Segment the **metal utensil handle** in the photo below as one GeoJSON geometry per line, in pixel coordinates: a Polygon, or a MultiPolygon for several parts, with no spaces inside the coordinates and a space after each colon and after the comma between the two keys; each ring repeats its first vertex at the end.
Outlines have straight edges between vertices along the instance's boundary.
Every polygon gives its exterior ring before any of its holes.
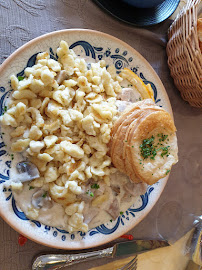
{"type": "Polygon", "coordinates": [[[111,247],[106,249],[84,253],[77,254],[67,255],[54,254],[44,255],[37,257],[32,266],[32,270],[48,270],[46,269],[53,270],[60,269],[60,268],[85,261],[95,259],[106,257],[112,257],[113,253],[113,247],[111,247]]]}

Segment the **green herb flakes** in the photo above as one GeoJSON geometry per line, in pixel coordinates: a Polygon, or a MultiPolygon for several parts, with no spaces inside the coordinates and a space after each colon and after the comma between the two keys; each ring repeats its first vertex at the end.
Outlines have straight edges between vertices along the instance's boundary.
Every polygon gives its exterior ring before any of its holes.
{"type": "Polygon", "coordinates": [[[152,138],[144,139],[141,145],[140,146],[141,152],[141,156],[145,159],[149,157],[152,159],[154,159],[156,155],[156,150],[153,144],[154,142],[154,136],[150,137],[152,138]]]}
{"type": "Polygon", "coordinates": [[[88,195],[92,197],[94,197],[94,193],[89,191],[89,190],[85,193],[88,195]]]}
{"type": "Polygon", "coordinates": [[[46,198],[48,193],[47,191],[41,196],[44,198],[46,198]]]}
{"type": "Polygon", "coordinates": [[[23,76],[18,76],[18,81],[21,81],[25,78],[23,76]]]}
{"type": "Polygon", "coordinates": [[[167,170],[166,173],[166,175],[171,171],[169,170],[167,170]]]}
{"type": "Polygon", "coordinates": [[[160,137],[159,141],[162,142],[160,141],[165,141],[167,139],[168,135],[163,135],[165,134],[161,133],[156,136],[160,137]]]}
{"type": "Polygon", "coordinates": [[[7,108],[8,110],[7,106],[4,106],[2,114],[3,116],[6,111],[7,113],[7,108]]]}
{"type": "Polygon", "coordinates": [[[159,142],[163,142],[164,141],[167,139],[168,135],[165,135],[161,133],[159,134],[157,134],[158,140],[159,141],[156,145],[154,145],[154,141],[155,137],[153,136],[151,136],[151,138],[144,139],[140,147],[141,156],[145,159],[149,157],[150,157],[151,160],[155,160],[155,156],[156,156],[158,151],[161,151],[161,157],[168,156],[168,150],[170,146],[163,146],[163,144],[159,142]],[[159,148],[156,147],[159,145],[161,145],[161,147],[159,148]]]}
{"type": "Polygon", "coordinates": [[[29,190],[31,190],[35,188],[33,186],[29,186],[29,190]]]}
{"type": "Polygon", "coordinates": [[[121,210],[120,215],[123,215],[123,212],[121,210]]]}
{"type": "Polygon", "coordinates": [[[162,150],[161,157],[163,157],[168,154],[168,148],[171,146],[165,146],[167,147],[162,147],[162,150]]]}
{"type": "Polygon", "coordinates": [[[91,187],[93,189],[99,189],[101,187],[96,183],[94,184],[92,184],[91,187]]]}

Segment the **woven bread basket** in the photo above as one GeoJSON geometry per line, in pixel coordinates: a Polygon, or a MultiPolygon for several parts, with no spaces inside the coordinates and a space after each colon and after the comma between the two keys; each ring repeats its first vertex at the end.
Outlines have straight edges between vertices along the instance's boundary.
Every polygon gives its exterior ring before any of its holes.
{"type": "Polygon", "coordinates": [[[170,27],[168,31],[168,41],[166,50],[168,58],[168,65],[169,67],[176,86],[181,93],[181,95],[184,100],[189,102],[191,106],[198,107],[202,107],[202,54],[199,47],[199,42],[197,32],[197,10],[200,4],[200,0],[188,0],[186,5],[179,13],[174,21],[170,27]]]}

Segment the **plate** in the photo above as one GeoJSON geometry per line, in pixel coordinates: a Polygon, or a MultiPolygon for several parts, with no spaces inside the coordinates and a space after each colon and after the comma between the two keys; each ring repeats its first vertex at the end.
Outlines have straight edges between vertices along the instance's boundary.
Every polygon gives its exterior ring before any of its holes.
{"type": "MultiPolygon", "coordinates": [[[[154,92],[155,102],[161,106],[172,114],[172,111],[168,97],[163,85],[155,72],[148,62],[134,49],[122,41],[107,34],[91,30],[81,29],[73,29],[54,32],[41,36],[29,42],[20,48],[9,57],[0,67],[0,114],[2,114],[6,103],[11,93],[11,89],[9,81],[10,75],[15,74],[22,77],[25,67],[34,65],[37,53],[44,51],[49,51],[52,59],[56,59],[56,50],[61,40],[67,41],[70,47],[75,51],[77,55],[90,57],[98,61],[104,59],[108,65],[113,64],[118,72],[125,67],[129,68],[142,78],[145,83],[150,83],[154,92]]],[[[5,221],[14,229],[28,238],[41,244],[56,248],[74,250],[79,249],[90,248],[104,244],[117,238],[129,231],[145,217],[156,203],[166,184],[168,176],[148,188],[146,193],[138,198],[131,207],[114,221],[103,224],[85,233],[81,232],[69,233],[67,231],[45,225],[35,220],[29,220],[16,204],[11,189],[5,187],[5,183],[9,179],[10,169],[14,158],[10,152],[9,147],[5,145],[4,139],[6,134],[0,134],[0,214],[5,221]]]]}
{"type": "Polygon", "coordinates": [[[133,0],[98,0],[94,0],[99,6],[107,12],[114,16],[116,18],[124,22],[137,26],[148,26],[157,24],[165,20],[172,15],[178,6],[180,0],[165,0],[160,4],[152,8],[138,8],[133,5],[133,0]]]}

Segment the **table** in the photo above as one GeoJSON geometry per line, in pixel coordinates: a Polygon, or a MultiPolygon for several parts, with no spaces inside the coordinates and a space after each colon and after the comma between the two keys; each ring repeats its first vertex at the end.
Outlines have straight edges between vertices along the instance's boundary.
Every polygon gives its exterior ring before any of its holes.
{"type": "MultiPolygon", "coordinates": [[[[38,36],[55,30],[71,28],[86,28],[98,30],[112,35],[124,41],[133,47],[146,58],[156,71],[163,83],[166,89],[172,105],[177,132],[179,148],[179,162],[173,168],[168,182],[164,191],[156,205],[144,220],[130,232],[135,237],[142,238],[148,233],[152,236],[153,231],[148,229],[156,227],[156,218],[163,204],[168,203],[172,203],[178,205],[181,210],[181,220],[183,223],[183,217],[191,213],[198,215],[202,213],[201,202],[202,194],[199,186],[201,179],[201,171],[202,157],[201,153],[202,143],[201,139],[202,129],[202,110],[193,108],[181,98],[179,92],[175,87],[169,73],[166,54],[165,50],[166,32],[170,23],[170,19],[154,27],[149,27],[145,30],[133,27],[118,21],[104,12],[91,0],[52,0],[48,1],[36,0],[0,0],[0,64],[14,51],[19,47],[28,41],[38,36]],[[161,37],[161,43],[151,35],[151,31],[161,37]],[[186,201],[186,208],[183,206],[186,201]]],[[[31,269],[31,262],[34,256],[42,252],[55,252],[53,248],[48,248],[30,241],[21,247],[18,243],[18,234],[12,229],[0,218],[0,270],[26,270],[31,269]]],[[[82,265],[82,269],[88,269],[96,265],[97,266],[110,261],[107,259],[94,262],[86,263],[82,265]]],[[[81,266],[75,266],[70,269],[80,269],[81,266]]],[[[186,1],[181,1],[180,8],[184,3],[186,1]]]]}

